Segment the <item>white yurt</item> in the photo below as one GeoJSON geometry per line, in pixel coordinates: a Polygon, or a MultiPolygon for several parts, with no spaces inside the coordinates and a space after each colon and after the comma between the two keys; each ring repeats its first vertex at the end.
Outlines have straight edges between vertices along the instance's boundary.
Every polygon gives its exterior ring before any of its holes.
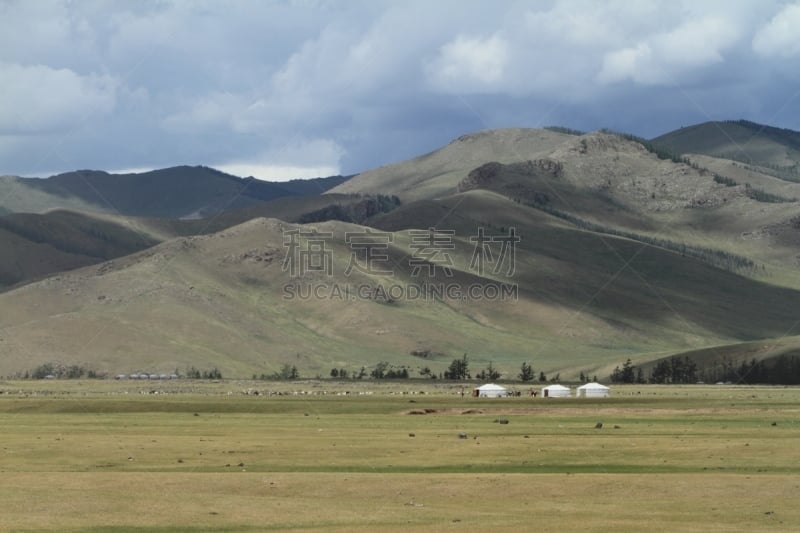
{"type": "Polygon", "coordinates": [[[473,389],[473,396],[478,397],[487,397],[492,398],[503,397],[507,397],[508,393],[507,389],[497,384],[489,383],[473,389]]]}
{"type": "Polygon", "coordinates": [[[559,384],[554,384],[542,388],[542,395],[544,398],[555,397],[553,398],[566,397],[570,397],[572,391],[567,387],[563,386],[559,384]]]}
{"type": "Polygon", "coordinates": [[[595,382],[587,383],[577,388],[577,397],[596,398],[602,398],[610,396],[610,388],[595,382]]]}

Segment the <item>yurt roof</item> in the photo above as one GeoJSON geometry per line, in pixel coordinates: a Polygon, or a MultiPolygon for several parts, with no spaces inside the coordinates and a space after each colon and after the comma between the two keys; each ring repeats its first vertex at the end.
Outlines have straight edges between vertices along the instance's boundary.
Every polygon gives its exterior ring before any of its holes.
{"type": "Polygon", "coordinates": [[[595,382],[591,382],[581,386],[577,388],[580,389],[586,390],[590,389],[594,389],[609,390],[609,387],[603,385],[595,382]]]}
{"type": "Polygon", "coordinates": [[[480,386],[481,387],[477,387],[478,390],[483,391],[505,391],[506,389],[502,386],[491,383],[480,386]]]}
{"type": "Polygon", "coordinates": [[[558,390],[562,391],[567,390],[571,390],[567,387],[563,386],[559,384],[553,384],[555,385],[550,385],[546,387],[544,387],[544,389],[552,391],[553,390],[558,390]]]}

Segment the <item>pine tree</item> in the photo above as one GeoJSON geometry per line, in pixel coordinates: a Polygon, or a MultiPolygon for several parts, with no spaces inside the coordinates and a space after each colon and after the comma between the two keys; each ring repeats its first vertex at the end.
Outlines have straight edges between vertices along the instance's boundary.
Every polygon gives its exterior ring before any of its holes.
{"type": "Polygon", "coordinates": [[[534,371],[531,365],[526,362],[522,362],[520,373],[518,375],[519,379],[524,382],[532,381],[534,378],[534,371]]]}

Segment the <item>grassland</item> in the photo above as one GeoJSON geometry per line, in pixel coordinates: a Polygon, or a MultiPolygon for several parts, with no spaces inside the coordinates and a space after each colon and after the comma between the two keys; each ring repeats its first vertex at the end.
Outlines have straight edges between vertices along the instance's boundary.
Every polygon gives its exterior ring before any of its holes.
{"type": "Polygon", "coordinates": [[[482,399],[460,396],[461,384],[345,382],[232,382],[209,383],[57,382],[0,382],[0,426],[3,430],[0,458],[0,531],[245,531],[290,530],[305,531],[446,530],[465,527],[478,532],[503,527],[550,530],[695,531],[796,530],[800,524],[796,500],[800,487],[796,450],[800,389],[777,387],[693,386],[689,387],[615,386],[612,398],[594,400],[530,398],[482,399]]]}

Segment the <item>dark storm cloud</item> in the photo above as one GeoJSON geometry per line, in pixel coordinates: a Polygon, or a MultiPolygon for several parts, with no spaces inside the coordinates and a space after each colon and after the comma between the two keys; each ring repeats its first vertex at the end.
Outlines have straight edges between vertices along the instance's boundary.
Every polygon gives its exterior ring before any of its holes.
{"type": "Polygon", "coordinates": [[[800,24],[800,5],[796,2],[587,2],[558,0],[547,2],[308,2],[7,2],[0,4],[0,173],[35,175],[78,168],[149,168],[180,164],[205,164],[266,178],[358,171],[427,152],[468,131],[496,127],[562,125],[588,130],[606,127],[652,136],[680,126],[712,119],[744,118],[799,129],[800,46],[795,33],[800,24]]]}

